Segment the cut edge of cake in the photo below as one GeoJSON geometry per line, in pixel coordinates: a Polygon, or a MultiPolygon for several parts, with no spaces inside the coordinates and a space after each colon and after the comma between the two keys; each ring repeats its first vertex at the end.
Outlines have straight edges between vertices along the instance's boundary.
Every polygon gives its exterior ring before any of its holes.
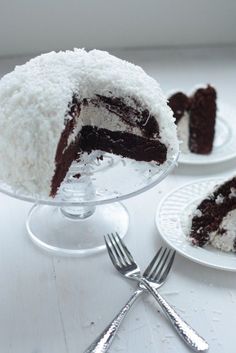
{"type": "Polygon", "coordinates": [[[198,205],[193,212],[190,227],[188,238],[193,245],[202,247],[210,243],[214,247],[227,252],[231,251],[236,253],[236,177],[234,177],[216,186],[213,191],[208,194],[198,205]]]}
{"type": "Polygon", "coordinates": [[[199,86],[194,89],[193,93],[189,96],[182,92],[178,91],[169,95],[168,103],[173,112],[176,119],[177,129],[179,138],[182,143],[181,145],[181,149],[184,153],[188,152],[206,155],[212,152],[215,133],[215,127],[217,107],[216,102],[217,96],[215,88],[209,84],[205,87],[199,86]]]}
{"type": "Polygon", "coordinates": [[[55,172],[52,179],[50,196],[55,196],[73,161],[80,161],[81,155],[85,152],[90,153],[97,150],[110,153],[138,161],[151,162],[155,162],[160,165],[164,163],[167,159],[167,146],[160,141],[160,130],[158,122],[149,112],[147,108],[142,107],[137,101],[127,97],[132,101],[132,105],[127,105],[122,97],[113,97],[112,93],[108,96],[97,95],[90,99],[84,98],[80,102],[75,96],[69,110],[68,118],[58,144],[55,160],[55,172]]]}

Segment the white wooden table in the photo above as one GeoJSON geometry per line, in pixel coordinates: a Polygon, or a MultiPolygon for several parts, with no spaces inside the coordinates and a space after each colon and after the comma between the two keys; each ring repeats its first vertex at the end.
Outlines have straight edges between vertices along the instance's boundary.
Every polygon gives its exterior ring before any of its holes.
{"type": "MultiPolygon", "coordinates": [[[[53,257],[35,247],[28,238],[25,226],[25,219],[31,205],[0,194],[0,353],[81,353],[91,342],[117,312],[127,299],[134,289],[134,284],[120,277],[114,269],[106,253],[87,258],[71,258],[53,257]]],[[[236,274],[211,269],[191,262],[177,254],[173,270],[166,284],[160,291],[187,321],[207,339],[210,345],[210,353],[235,353],[236,301],[236,274]]],[[[163,89],[181,88],[188,91],[197,83],[209,82],[217,87],[220,99],[231,104],[236,104],[236,48],[213,48],[213,49],[126,51],[115,54],[142,65],[146,71],[158,79],[163,89]]],[[[154,224],[154,216],[158,202],[166,192],[189,181],[205,177],[229,175],[236,171],[235,160],[215,166],[207,167],[187,167],[180,166],[163,182],[151,190],[125,202],[130,214],[130,225],[126,240],[127,244],[143,269],[156,251],[161,241],[154,224]]],[[[189,352],[157,307],[152,298],[146,297],[137,303],[122,326],[119,334],[109,352],[142,353],[189,352]]],[[[26,58],[0,59],[0,75],[9,71],[18,63],[23,63],[26,58]]]]}

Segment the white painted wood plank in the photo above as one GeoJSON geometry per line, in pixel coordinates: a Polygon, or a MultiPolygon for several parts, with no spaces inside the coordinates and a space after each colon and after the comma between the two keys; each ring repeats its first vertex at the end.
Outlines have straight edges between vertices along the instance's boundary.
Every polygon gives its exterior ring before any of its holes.
{"type": "Polygon", "coordinates": [[[25,352],[36,353],[42,352],[61,353],[67,352],[65,340],[63,334],[62,320],[60,318],[60,312],[57,301],[57,291],[55,279],[55,274],[52,262],[52,258],[42,253],[32,245],[26,234],[24,223],[30,204],[15,200],[1,194],[0,199],[0,286],[0,352],[13,353],[25,352]]]}

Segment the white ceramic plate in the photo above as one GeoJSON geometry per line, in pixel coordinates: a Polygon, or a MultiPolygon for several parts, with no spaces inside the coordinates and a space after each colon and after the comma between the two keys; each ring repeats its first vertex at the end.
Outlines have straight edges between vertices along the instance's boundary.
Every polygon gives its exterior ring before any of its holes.
{"type": "Polygon", "coordinates": [[[209,245],[203,248],[192,246],[186,237],[189,225],[189,221],[191,212],[194,207],[214,186],[223,181],[223,179],[209,179],[195,182],[176,189],[166,196],[161,202],[157,210],[155,219],[157,228],[161,236],[168,245],[184,256],[193,261],[204,265],[218,269],[232,271],[236,271],[236,253],[227,253],[216,249],[209,245]]]}
{"type": "Polygon", "coordinates": [[[212,152],[208,155],[202,155],[189,152],[180,152],[179,163],[186,164],[196,165],[211,164],[223,162],[232,159],[236,157],[236,110],[229,106],[223,104],[219,104],[217,117],[216,121],[215,136],[213,148],[212,152]]]}

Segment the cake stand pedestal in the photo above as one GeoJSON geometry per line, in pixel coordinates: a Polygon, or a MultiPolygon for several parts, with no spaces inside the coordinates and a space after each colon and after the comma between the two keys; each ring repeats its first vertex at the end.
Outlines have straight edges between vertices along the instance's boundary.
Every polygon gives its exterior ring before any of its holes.
{"type": "Polygon", "coordinates": [[[86,212],[82,212],[75,215],[75,213],[70,214],[63,208],[44,205],[34,205],[29,214],[26,223],[28,234],[35,244],[48,251],[60,255],[80,256],[93,254],[104,249],[103,235],[117,231],[123,238],[127,232],[129,223],[129,216],[125,207],[120,203],[116,203],[101,205],[96,207],[92,213],[86,212]]]}
{"type": "Polygon", "coordinates": [[[161,166],[151,163],[134,161],[107,154],[103,155],[102,160],[96,155],[89,155],[87,162],[73,164],[55,198],[43,198],[25,194],[21,191],[12,189],[9,185],[1,184],[0,191],[14,197],[34,203],[26,220],[26,227],[31,240],[39,247],[55,255],[76,256],[90,255],[105,249],[104,240],[104,235],[116,232],[123,238],[127,232],[129,224],[129,215],[127,209],[120,201],[136,195],[149,189],[160,182],[169,174],[176,164],[178,157],[178,153],[161,166]]]}

